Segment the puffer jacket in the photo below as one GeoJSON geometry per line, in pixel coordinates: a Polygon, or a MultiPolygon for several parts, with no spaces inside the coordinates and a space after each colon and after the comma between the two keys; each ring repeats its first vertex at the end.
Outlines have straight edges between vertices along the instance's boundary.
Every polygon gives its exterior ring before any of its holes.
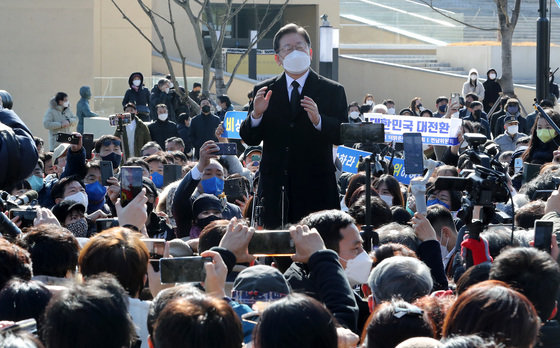
{"type": "Polygon", "coordinates": [[[50,151],[53,151],[54,148],[60,144],[56,142],[56,135],[59,133],[67,133],[69,134],[76,131],[78,119],[71,111],[70,107],[66,108],[57,104],[54,98],[52,98],[49,103],[49,108],[45,114],[43,120],[43,127],[49,130],[49,141],[50,151]],[[61,127],[64,120],[69,121],[69,126],[65,127],[61,127]]]}
{"type": "Polygon", "coordinates": [[[81,98],[77,104],[77,112],[76,114],[79,120],[77,128],[77,131],[83,134],[84,130],[84,118],[97,116],[97,114],[91,111],[89,101],[92,95],[91,90],[89,86],[82,86],[79,91],[81,98]]]}

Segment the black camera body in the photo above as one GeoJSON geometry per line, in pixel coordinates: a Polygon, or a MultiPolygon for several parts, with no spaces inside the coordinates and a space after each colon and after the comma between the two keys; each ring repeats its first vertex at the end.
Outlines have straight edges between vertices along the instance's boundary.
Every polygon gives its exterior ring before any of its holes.
{"type": "Polygon", "coordinates": [[[18,208],[14,208],[9,211],[9,218],[12,219],[19,216],[21,223],[20,228],[33,226],[33,222],[37,215],[37,211],[36,207],[30,206],[21,206],[18,208]]]}

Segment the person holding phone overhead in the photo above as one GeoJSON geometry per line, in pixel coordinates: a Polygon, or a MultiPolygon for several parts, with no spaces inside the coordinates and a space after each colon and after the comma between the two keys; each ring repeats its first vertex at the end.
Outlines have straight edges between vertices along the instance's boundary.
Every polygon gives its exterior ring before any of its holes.
{"type": "Polygon", "coordinates": [[[292,23],[284,26],[275,35],[273,45],[276,53],[275,60],[285,70],[282,74],[256,85],[254,89],[255,98],[250,106],[248,116],[241,125],[240,134],[244,142],[251,146],[256,146],[263,142],[263,151],[260,169],[259,197],[263,206],[263,220],[265,228],[278,228],[284,223],[294,223],[310,213],[319,210],[340,208],[336,182],[332,148],[333,144],[340,144],[340,124],[347,121],[347,102],[344,88],[339,84],[320,76],[310,68],[312,50],[310,38],[306,30],[298,25],[292,23]]]}

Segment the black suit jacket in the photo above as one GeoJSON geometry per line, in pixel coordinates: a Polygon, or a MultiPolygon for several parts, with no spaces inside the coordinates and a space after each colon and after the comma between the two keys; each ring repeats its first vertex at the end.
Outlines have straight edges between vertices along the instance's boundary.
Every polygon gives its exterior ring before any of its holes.
{"type": "Polygon", "coordinates": [[[264,225],[268,228],[275,228],[281,225],[281,191],[285,187],[285,206],[286,222],[294,223],[311,212],[326,209],[339,209],[332,149],[332,144],[340,144],[340,124],[347,121],[347,103],[344,88],[339,84],[323,77],[311,70],[300,94],[314,100],[321,116],[321,130],[316,130],[304,109],[300,107],[295,115],[291,112],[285,73],[254,86],[254,94],[265,85],[272,91],[271,99],[258,127],[251,127],[251,112],[254,105],[250,105],[248,118],[241,124],[240,133],[243,140],[249,145],[257,145],[263,142],[263,152],[260,168],[259,194],[264,200],[264,225]]]}

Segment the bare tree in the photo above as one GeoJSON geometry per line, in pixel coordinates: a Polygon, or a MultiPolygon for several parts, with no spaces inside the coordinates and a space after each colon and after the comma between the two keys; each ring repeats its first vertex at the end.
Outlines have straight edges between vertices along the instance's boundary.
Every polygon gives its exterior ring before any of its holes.
{"type": "MultiPolygon", "coordinates": [[[[269,0],[266,9],[266,14],[261,20],[257,21],[258,36],[250,44],[248,48],[239,58],[235,65],[230,77],[226,83],[224,77],[225,63],[222,56],[222,51],[226,29],[233,19],[244,7],[248,6],[248,0],[245,0],[238,4],[233,4],[233,0],[224,0],[220,2],[205,0],[167,0],[168,14],[158,13],[142,0],[137,0],[138,4],[150,20],[159,42],[159,46],[136,25],[117,3],[116,0],[110,0],[123,17],[144,39],[148,41],[154,51],[161,55],[165,61],[173,82],[177,86],[176,76],[168,49],[168,44],[176,47],[182,66],[182,75],[186,83],[186,65],[187,59],[181,48],[181,43],[178,37],[172,2],[178,5],[188,17],[194,33],[203,68],[202,94],[209,95],[211,70],[214,64],[214,78],[217,96],[226,94],[233,81],[236,73],[244,58],[246,58],[249,52],[274,26],[280,20],[289,0],[284,0],[272,20],[267,16],[271,6],[271,0],[269,0]],[[160,26],[162,22],[172,28],[172,38],[163,36],[160,26]],[[206,50],[204,42],[204,33],[205,29],[209,32],[211,46],[210,53],[206,50]]],[[[187,101],[195,111],[199,112],[199,106],[180,89],[175,89],[183,102],[187,101]]]]}
{"type": "Polygon", "coordinates": [[[516,0],[510,16],[508,12],[508,0],[494,0],[497,8],[499,28],[482,28],[462,21],[453,17],[434,7],[431,0],[419,0],[436,12],[456,22],[475,29],[489,31],[498,31],[501,44],[502,76],[499,82],[500,82],[504,94],[514,95],[513,79],[512,56],[512,50],[513,34],[519,17],[520,11],[521,0],[516,0]]]}

